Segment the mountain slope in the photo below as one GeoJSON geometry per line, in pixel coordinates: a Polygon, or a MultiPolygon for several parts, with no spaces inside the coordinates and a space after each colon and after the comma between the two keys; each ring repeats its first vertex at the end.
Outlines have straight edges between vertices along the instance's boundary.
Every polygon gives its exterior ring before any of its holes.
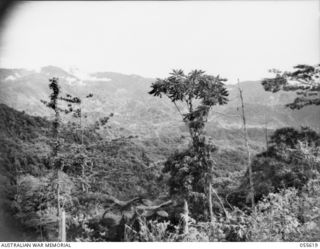
{"type": "MultiPolygon", "coordinates": [[[[180,117],[175,108],[167,98],[155,98],[149,95],[150,86],[154,79],[133,75],[126,75],[118,73],[108,72],[84,73],[74,69],[68,71],[54,66],[47,66],[38,71],[29,71],[20,69],[0,70],[0,103],[4,103],[18,110],[23,110],[32,115],[50,116],[45,107],[40,103],[40,99],[48,99],[49,92],[48,79],[53,76],[59,77],[61,88],[64,93],[68,93],[74,96],[84,97],[89,93],[93,93],[94,97],[85,101],[82,106],[84,112],[88,113],[88,122],[94,122],[100,117],[106,116],[111,112],[115,114],[110,124],[129,133],[149,137],[158,137],[161,130],[179,131],[183,125],[180,117]]],[[[293,111],[283,106],[294,99],[295,94],[291,92],[283,92],[275,93],[265,92],[259,81],[240,82],[244,97],[248,127],[257,128],[262,128],[266,126],[271,129],[287,126],[298,126],[303,125],[318,129],[320,120],[318,107],[310,107],[297,111],[293,111]]],[[[237,129],[241,128],[239,92],[236,85],[228,85],[229,95],[229,102],[226,106],[216,107],[209,118],[209,125],[221,129],[237,129]]]]}

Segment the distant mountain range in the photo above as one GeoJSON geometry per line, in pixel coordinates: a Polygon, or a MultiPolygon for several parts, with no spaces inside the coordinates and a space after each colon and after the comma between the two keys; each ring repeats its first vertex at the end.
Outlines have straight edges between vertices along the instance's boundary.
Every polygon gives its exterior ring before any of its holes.
{"type": "MultiPolygon", "coordinates": [[[[59,77],[62,91],[81,98],[89,93],[93,93],[93,98],[86,99],[83,105],[83,109],[88,115],[88,123],[111,113],[115,113],[110,125],[124,134],[136,134],[147,137],[157,137],[164,133],[168,134],[184,131],[183,124],[177,111],[167,98],[156,98],[148,94],[151,84],[155,79],[142,77],[137,75],[127,75],[119,73],[107,72],[84,73],[76,69],[70,69],[66,70],[55,66],[49,66],[36,70],[14,69],[0,69],[0,102],[20,111],[33,115],[48,116],[52,115],[40,101],[42,99],[47,100],[50,93],[48,86],[50,77],[59,77]]],[[[308,107],[298,111],[293,111],[283,106],[292,101],[295,96],[294,92],[280,92],[275,94],[264,91],[259,81],[240,82],[244,97],[248,127],[260,129],[266,127],[273,129],[286,126],[308,126],[319,130],[320,118],[319,107],[308,107]]],[[[227,85],[229,93],[229,103],[224,106],[215,107],[209,118],[208,132],[226,129],[241,129],[239,90],[237,85],[227,85]]]]}

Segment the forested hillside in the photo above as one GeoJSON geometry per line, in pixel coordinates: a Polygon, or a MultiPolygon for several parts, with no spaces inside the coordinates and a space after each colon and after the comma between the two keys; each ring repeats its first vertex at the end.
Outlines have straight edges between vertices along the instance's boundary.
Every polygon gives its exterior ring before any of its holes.
{"type": "MultiPolygon", "coordinates": [[[[306,107],[289,109],[285,105],[296,101],[296,92],[286,89],[268,92],[271,79],[260,82],[243,82],[237,86],[224,84],[224,79],[196,70],[186,74],[180,70],[175,70],[165,79],[146,79],[139,76],[105,72],[86,74],[73,70],[68,71],[48,65],[37,72],[20,69],[1,70],[0,85],[0,116],[0,164],[2,189],[1,200],[3,224],[7,224],[4,217],[12,217],[19,228],[18,236],[24,240],[55,241],[254,241],[315,241],[319,239],[320,216],[319,148],[320,141],[319,126],[319,108],[317,103],[308,103],[306,107]]],[[[8,235],[12,229],[18,231],[15,224],[0,227],[8,235]]]]}
{"type": "MultiPolygon", "coordinates": [[[[159,140],[147,139],[125,135],[114,138],[103,139],[101,135],[106,133],[104,129],[93,130],[88,128],[84,133],[85,153],[87,158],[93,165],[93,174],[99,173],[95,180],[103,181],[103,187],[99,191],[105,192],[117,198],[126,200],[141,194],[151,199],[156,199],[167,194],[167,187],[165,183],[167,176],[161,173],[165,159],[175,150],[186,148],[189,139],[176,135],[172,138],[170,134],[163,136],[159,140]]],[[[2,192],[7,194],[2,198],[3,202],[2,207],[5,211],[4,215],[18,215],[19,220],[31,213],[22,214],[27,210],[21,210],[21,206],[16,209],[11,208],[18,204],[13,199],[16,194],[16,188],[22,184],[27,184],[27,187],[32,187],[38,181],[42,181],[47,178],[42,176],[50,169],[48,160],[50,156],[51,122],[44,118],[30,116],[22,112],[17,111],[1,103],[0,108],[2,118],[0,122],[1,130],[1,172],[4,188],[2,192]]],[[[226,176],[234,172],[237,176],[245,167],[245,153],[229,149],[217,152],[219,168],[221,176],[226,176]]],[[[80,136],[65,123],[62,131],[65,142],[63,156],[68,160],[73,160],[71,155],[78,152],[81,145],[80,136]]],[[[26,239],[34,238],[35,228],[33,224],[25,224],[30,229],[24,230],[26,239]]],[[[83,160],[80,153],[74,160],[83,160]]],[[[21,198],[27,194],[23,192],[21,198]]],[[[27,203],[20,203],[19,205],[24,205],[27,203]]],[[[73,171],[78,169],[69,168],[73,171]]],[[[19,240],[17,235],[16,240],[19,240]]]]}

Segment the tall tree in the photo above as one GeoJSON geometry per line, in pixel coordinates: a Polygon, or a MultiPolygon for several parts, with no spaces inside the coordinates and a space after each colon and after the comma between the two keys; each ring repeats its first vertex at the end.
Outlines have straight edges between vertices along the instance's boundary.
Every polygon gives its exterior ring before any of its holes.
{"type": "Polygon", "coordinates": [[[242,115],[241,115],[243,123],[244,137],[247,151],[248,159],[248,167],[249,175],[250,191],[250,195],[252,211],[254,211],[255,207],[254,197],[254,193],[253,178],[252,173],[251,156],[249,144],[248,134],[246,122],[245,110],[243,98],[242,89],[241,90],[239,79],[238,80],[238,86],[241,103],[241,105],[242,115]]]}
{"type": "Polygon", "coordinates": [[[320,105],[320,64],[314,66],[306,65],[299,65],[295,66],[293,71],[289,72],[287,71],[283,72],[275,69],[269,71],[275,74],[275,78],[267,78],[262,81],[263,86],[266,91],[270,91],[274,93],[281,90],[288,91],[296,91],[297,96],[293,102],[286,105],[288,107],[292,109],[300,109],[306,106],[313,105],[320,105]]]}
{"type": "Polygon", "coordinates": [[[64,166],[64,162],[60,156],[59,158],[59,153],[61,145],[61,139],[59,135],[60,133],[61,119],[60,114],[63,113],[67,114],[73,112],[74,110],[71,104],[78,104],[82,101],[77,97],[73,97],[67,93],[66,97],[61,97],[61,91],[58,78],[54,77],[48,80],[50,81],[49,87],[52,91],[49,101],[42,100],[40,101],[50,109],[54,111],[54,117],[52,129],[53,140],[52,147],[52,156],[51,165],[53,170],[55,170],[56,184],[57,213],[59,223],[58,224],[58,239],[61,241],[65,241],[66,237],[65,228],[65,213],[62,207],[63,206],[60,200],[61,198],[60,194],[61,190],[61,176],[64,166]],[[67,108],[63,108],[60,102],[63,101],[69,103],[67,108]]]}
{"type": "MultiPolygon", "coordinates": [[[[166,172],[170,172],[171,176],[169,182],[171,194],[182,196],[184,204],[184,215],[186,220],[188,215],[188,199],[197,196],[196,198],[206,193],[208,200],[211,219],[213,219],[211,200],[211,186],[214,162],[211,157],[211,153],[217,149],[205,135],[205,126],[211,108],[216,105],[223,105],[227,103],[228,93],[224,85],[225,79],[215,76],[207,75],[204,71],[198,70],[191,71],[188,75],[181,70],[173,70],[169,77],[164,79],[158,79],[152,84],[150,94],[157,97],[167,96],[174,104],[181,116],[183,121],[188,128],[192,141],[192,147],[188,150],[184,152],[176,154],[167,160],[164,170],[166,172]],[[177,103],[180,103],[180,109],[177,103]]],[[[186,233],[188,229],[188,219],[184,223],[184,232],[186,233]]]]}

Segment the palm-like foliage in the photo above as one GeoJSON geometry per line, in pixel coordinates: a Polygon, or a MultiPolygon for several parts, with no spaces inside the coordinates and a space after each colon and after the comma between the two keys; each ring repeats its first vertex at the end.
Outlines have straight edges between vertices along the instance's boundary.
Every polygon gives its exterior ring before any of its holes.
{"type": "Polygon", "coordinates": [[[224,86],[225,79],[221,78],[218,76],[215,77],[210,75],[206,75],[204,71],[198,70],[191,71],[187,76],[182,70],[173,70],[169,77],[165,79],[157,79],[157,81],[152,84],[152,90],[148,93],[157,96],[162,97],[163,94],[169,97],[173,102],[180,101],[185,102],[189,107],[189,108],[193,107],[191,102],[195,99],[199,99],[202,101],[200,105],[203,106],[212,106],[218,104],[222,105],[227,103],[227,99],[228,93],[224,86]]]}
{"type": "Polygon", "coordinates": [[[183,115],[183,119],[189,127],[192,138],[195,139],[202,133],[204,126],[210,110],[215,105],[222,105],[227,103],[228,93],[224,85],[225,79],[216,76],[206,75],[204,71],[200,70],[193,70],[187,75],[181,70],[173,70],[169,77],[164,79],[156,79],[158,80],[151,85],[152,90],[148,93],[150,94],[159,97],[166,95],[173,103],[180,102],[184,104],[188,111],[187,113],[181,113],[180,109],[176,106],[181,114],[183,115]]]}

